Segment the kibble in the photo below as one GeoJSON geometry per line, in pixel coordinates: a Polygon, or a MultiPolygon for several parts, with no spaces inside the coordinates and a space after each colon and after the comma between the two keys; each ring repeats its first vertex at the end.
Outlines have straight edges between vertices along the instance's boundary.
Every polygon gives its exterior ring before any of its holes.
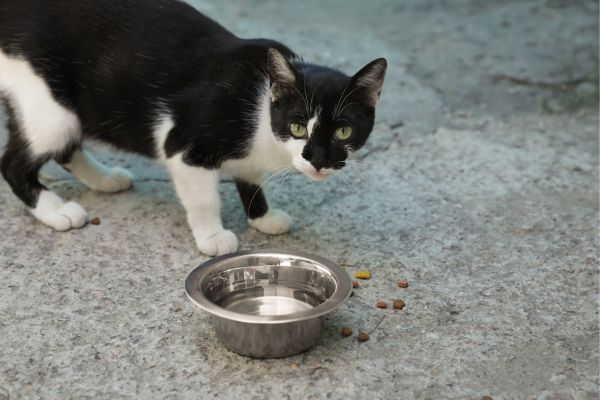
{"type": "Polygon", "coordinates": [[[405,303],[403,300],[399,299],[393,301],[393,305],[394,309],[397,309],[401,310],[405,307],[405,303]]]}
{"type": "Polygon", "coordinates": [[[363,342],[368,341],[369,339],[369,335],[367,333],[363,332],[359,332],[358,337],[358,341],[363,342]]]}
{"type": "Polygon", "coordinates": [[[481,400],[493,400],[493,398],[492,397],[488,395],[484,395],[481,400]]]}
{"type": "Polygon", "coordinates": [[[354,288],[358,288],[360,286],[358,281],[352,281],[352,287],[354,288]]]}
{"type": "Polygon", "coordinates": [[[348,327],[343,327],[341,331],[341,336],[346,337],[348,337],[352,335],[352,329],[348,327]]]}
{"type": "Polygon", "coordinates": [[[95,225],[100,225],[101,223],[101,222],[100,218],[97,217],[93,218],[90,222],[90,224],[95,225]]]}
{"type": "Polygon", "coordinates": [[[376,307],[383,309],[387,308],[387,303],[383,301],[380,301],[376,303],[376,307]]]}
{"type": "Polygon", "coordinates": [[[409,284],[409,282],[405,279],[403,279],[398,281],[398,287],[403,288],[408,288],[409,284]]]}
{"type": "Polygon", "coordinates": [[[355,274],[355,278],[360,279],[370,279],[371,277],[371,273],[368,271],[357,271],[355,274]]]}

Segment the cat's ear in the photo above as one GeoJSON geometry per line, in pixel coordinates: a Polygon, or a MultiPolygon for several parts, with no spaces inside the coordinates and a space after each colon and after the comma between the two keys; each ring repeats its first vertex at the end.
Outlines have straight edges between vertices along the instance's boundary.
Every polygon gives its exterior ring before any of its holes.
{"type": "Polygon", "coordinates": [[[366,93],[368,105],[374,107],[375,107],[380,97],[381,92],[385,77],[387,68],[387,61],[383,58],[379,58],[369,63],[353,76],[352,81],[356,87],[364,87],[366,93]]]}
{"type": "Polygon", "coordinates": [[[283,96],[285,93],[293,91],[296,83],[296,73],[293,67],[279,51],[273,48],[269,48],[267,55],[267,66],[270,82],[270,91],[271,99],[274,101],[283,96]]]}

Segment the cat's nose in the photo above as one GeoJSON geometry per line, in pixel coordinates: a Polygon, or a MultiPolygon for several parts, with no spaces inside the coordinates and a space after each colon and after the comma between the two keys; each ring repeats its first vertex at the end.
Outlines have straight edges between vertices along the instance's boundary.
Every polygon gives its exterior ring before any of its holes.
{"type": "Polygon", "coordinates": [[[318,171],[323,168],[327,167],[326,153],[325,149],[319,146],[315,146],[312,150],[311,159],[311,163],[315,168],[318,171]]]}
{"type": "Polygon", "coordinates": [[[315,160],[311,161],[312,166],[313,165],[317,172],[321,169],[326,167],[326,163],[323,161],[316,161],[315,160]]]}

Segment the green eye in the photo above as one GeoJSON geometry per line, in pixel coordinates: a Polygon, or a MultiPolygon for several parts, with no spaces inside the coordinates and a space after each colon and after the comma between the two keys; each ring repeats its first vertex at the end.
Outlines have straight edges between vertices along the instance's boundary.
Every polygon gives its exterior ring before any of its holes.
{"type": "Polygon", "coordinates": [[[341,127],[336,129],[335,134],[335,138],[338,140],[343,141],[348,140],[351,136],[353,131],[351,127],[349,126],[345,126],[347,127],[341,127]]]}
{"type": "Polygon", "coordinates": [[[291,123],[290,126],[290,133],[296,138],[303,138],[307,136],[307,129],[305,125],[295,123],[291,123]]]}

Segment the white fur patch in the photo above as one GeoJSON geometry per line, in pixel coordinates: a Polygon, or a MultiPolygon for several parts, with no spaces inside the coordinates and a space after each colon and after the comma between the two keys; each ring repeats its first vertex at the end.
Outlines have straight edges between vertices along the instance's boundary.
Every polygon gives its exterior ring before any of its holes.
{"type": "Polygon", "coordinates": [[[107,193],[114,193],[129,189],[132,185],[133,177],[129,171],[121,168],[111,168],[107,167],[95,159],[85,151],[76,150],[73,154],[69,163],[64,165],[73,174],[87,186],[94,190],[107,193]]]}
{"type": "Polygon", "coordinates": [[[169,132],[174,128],[174,123],[171,115],[166,112],[162,112],[157,118],[153,134],[155,142],[155,151],[157,156],[161,159],[166,159],[166,156],[164,146],[167,139],[169,132]]]}
{"type": "Polygon", "coordinates": [[[254,219],[248,219],[248,223],[257,230],[266,234],[276,235],[288,232],[291,229],[292,221],[289,215],[282,211],[277,209],[275,210],[269,210],[267,214],[262,217],[254,219]]]}
{"type": "Polygon", "coordinates": [[[310,119],[309,120],[307,126],[308,135],[309,137],[312,135],[314,128],[314,127],[318,122],[318,115],[316,115],[310,119]]]}
{"type": "Polygon", "coordinates": [[[14,108],[21,125],[26,140],[33,155],[39,155],[50,154],[62,151],[68,143],[80,140],[81,130],[79,121],[76,115],[61,105],[54,99],[48,86],[43,79],[36,74],[28,61],[19,58],[9,57],[0,50],[0,90],[10,98],[11,104],[14,108]]]}
{"type": "Polygon", "coordinates": [[[263,91],[261,106],[256,116],[257,129],[250,145],[249,154],[244,158],[236,160],[229,160],[223,163],[222,170],[227,173],[251,183],[261,184],[264,176],[267,172],[278,171],[292,165],[292,156],[296,151],[291,153],[287,143],[299,141],[289,139],[286,143],[280,140],[272,133],[270,110],[270,98],[266,87],[263,91]]]}
{"type": "Polygon", "coordinates": [[[87,223],[87,213],[81,206],[74,202],[66,202],[53,192],[46,190],[42,190],[39,195],[37,204],[35,208],[30,210],[33,216],[46,225],[58,231],[65,231],[74,228],[81,228],[87,223]]]}

